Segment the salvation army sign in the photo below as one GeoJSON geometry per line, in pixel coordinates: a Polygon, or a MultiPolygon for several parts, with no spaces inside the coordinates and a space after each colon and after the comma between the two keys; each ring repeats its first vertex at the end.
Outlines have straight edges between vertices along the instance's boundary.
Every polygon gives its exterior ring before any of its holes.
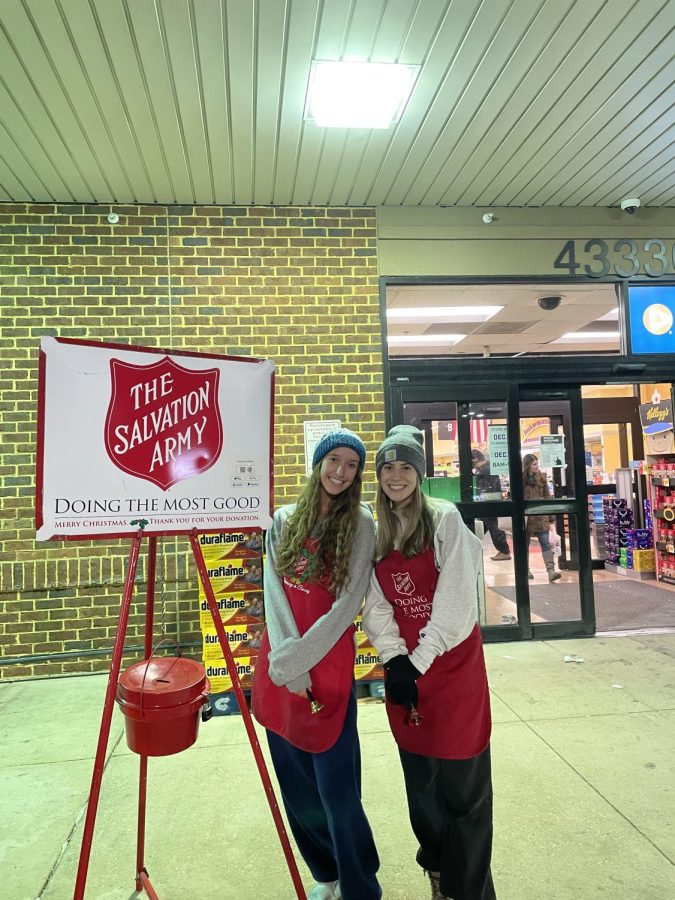
{"type": "Polygon", "coordinates": [[[148,366],[135,365],[116,359],[110,359],[112,388],[105,429],[105,446],[110,459],[122,470],[156,484],[164,490],[176,483],[208,469],[218,460],[222,446],[222,426],[218,399],[219,369],[195,371],[183,367],[167,355],[158,362],[148,366]]]}
{"type": "Polygon", "coordinates": [[[128,536],[135,533],[142,519],[146,533],[175,534],[195,529],[209,531],[270,527],[272,510],[271,475],[274,366],[272,361],[171,351],[43,337],[40,354],[37,492],[35,508],[38,540],[128,536]]]}

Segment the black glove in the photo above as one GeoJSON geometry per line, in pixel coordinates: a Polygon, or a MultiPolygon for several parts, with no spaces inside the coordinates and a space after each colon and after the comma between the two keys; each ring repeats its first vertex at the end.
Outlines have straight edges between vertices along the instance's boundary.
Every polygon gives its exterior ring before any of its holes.
{"type": "Polygon", "coordinates": [[[391,686],[388,681],[385,681],[385,693],[391,703],[402,706],[406,709],[417,706],[418,700],[418,689],[416,683],[413,681],[406,683],[395,683],[391,686]]]}
{"type": "Polygon", "coordinates": [[[415,682],[422,674],[412,663],[408,654],[400,654],[387,662],[384,666],[386,672],[385,691],[390,700],[394,703],[408,708],[412,705],[417,705],[418,691],[415,682]]]}
{"type": "Polygon", "coordinates": [[[416,681],[422,674],[412,663],[409,655],[405,654],[401,654],[394,657],[384,664],[384,668],[387,674],[387,683],[391,684],[396,683],[408,683],[416,681]]]}

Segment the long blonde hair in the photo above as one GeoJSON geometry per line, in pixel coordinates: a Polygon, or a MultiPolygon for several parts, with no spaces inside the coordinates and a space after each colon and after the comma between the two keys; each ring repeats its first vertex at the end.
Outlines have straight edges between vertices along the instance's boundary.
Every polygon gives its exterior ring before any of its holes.
{"type": "Polygon", "coordinates": [[[378,562],[394,550],[398,543],[398,549],[405,558],[410,558],[432,546],[439,511],[421,490],[419,481],[405,508],[405,529],[400,533],[401,523],[394,511],[393,505],[378,482],[376,501],[377,518],[378,522],[375,561],[378,562]]]}
{"type": "Polygon", "coordinates": [[[336,592],[346,584],[353,542],[358,522],[362,485],[361,472],[359,468],[350,487],[332,499],[326,516],[320,520],[321,498],[321,460],[314,468],[299,498],[295,509],[284,525],[277,556],[277,571],[280,576],[292,577],[296,563],[305,542],[310,535],[318,539],[317,554],[311,558],[308,580],[319,582],[327,571],[330,577],[329,590],[336,592]]]}

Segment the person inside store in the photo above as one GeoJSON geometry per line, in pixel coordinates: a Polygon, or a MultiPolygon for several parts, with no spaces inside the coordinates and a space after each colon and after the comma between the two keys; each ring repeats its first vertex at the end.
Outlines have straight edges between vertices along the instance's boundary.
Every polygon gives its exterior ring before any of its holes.
{"type": "Polygon", "coordinates": [[[376,876],[380,862],[361,798],[361,766],[354,673],[355,653],[355,618],[360,610],[372,572],[375,541],[373,514],[360,502],[366,450],[361,438],[345,428],[324,434],[313,452],[311,474],[296,504],[278,509],[266,537],[267,564],[263,575],[267,626],[260,649],[252,691],[252,712],[267,730],[268,745],[291,829],[303,859],[317,882],[307,900],[378,900],[382,892],[376,876]]]}
{"type": "Polygon", "coordinates": [[[389,722],[401,758],[411,826],[419,845],[416,861],[429,876],[434,900],[495,900],[491,870],[493,820],[490,748],[491,720],[489,693],[480,629],[477,620],[477,584],[482,551],[480,542],[464,524],[456,507],[446,501],[426,498],[419,486],[425,474],[422,432],[411,426],[394,427],[375,456],[378,485],[376,504],[378,527],[374,570],[363,613],[363,629],[381,657],[385,671],[385,702],[389,722]]]}
{"type": "MultiPolygon", "coordinates": [[[[555,569],[555,556],[550,541],[550,529],[555,523],[555,517],[551,515],[526,516],[526,532],[528,544],[528,555],[532,536],[536,537],[539,542],[549,582],[553,582],[561,578],[561,573],[555,569]]],[[[540,470],[538,456],[528,453],[523,456],[523,488],[525,500],[548,499],[552,497],[545,473],[540,470]]],[[[528,565],[528,579],[534,579],[534,575],[528,565]]]]}
{"type": "MultiPolygon", "coordinates": [[[[500,500],[502,496],[501,483],[499,476],[490,474],[489,463],[484,454],[477,448],[472,448],[471,455],[473,469],[476,480],[476,491],[480,499],[485,499],[485,494],[493,494],[500,500]]],[[[489,532],[496,554],[490,558],[494,561],[510,560],[512,558],[505,531],[499,528],[497,517],[485,517],[481,519],[485,529],[489,532]]]]}

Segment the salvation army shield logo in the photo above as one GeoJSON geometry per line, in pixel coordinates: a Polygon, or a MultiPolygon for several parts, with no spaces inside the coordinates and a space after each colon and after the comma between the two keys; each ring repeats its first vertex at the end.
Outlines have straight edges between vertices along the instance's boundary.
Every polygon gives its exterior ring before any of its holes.
{"type": "Polygon", "coordinates": [[[392,576],[395,588],[398,593],[401,594],[409,595],[413,593],[415,589],[414,583],[408,573],[393,573],[392,576]]]}
{"type": "Polygon", "coordinates": [[[113,464],[131,475],[150,481],[165,490],[175,484],[200,474],[210,468],[218,459],[222,450],[223,436],[218,397],[219,369],[195,370],[182,367],[169,355],[157,362],[149,365],[135,365],[116,359],[110,359],[111,379],[111,395],[105,423],[105,448],[113,464]]]}

